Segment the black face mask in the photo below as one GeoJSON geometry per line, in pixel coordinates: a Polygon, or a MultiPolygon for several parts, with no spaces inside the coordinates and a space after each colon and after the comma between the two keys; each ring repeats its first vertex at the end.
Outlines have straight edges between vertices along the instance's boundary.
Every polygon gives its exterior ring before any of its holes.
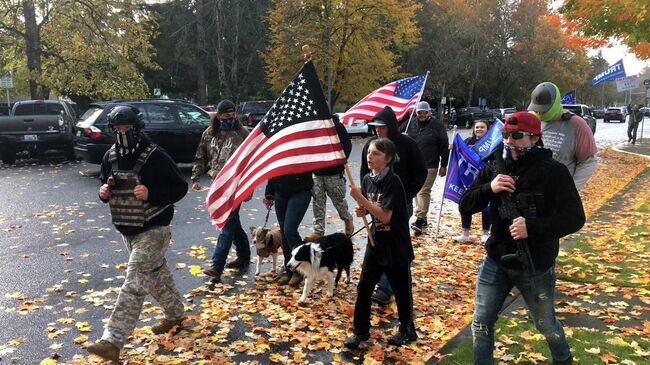
{"type": "Polygon", "coordinates": [[[230,118],[226,119],[221,119],[220,122],[220,129],[226,131],[230,130],[234,130],[236,125],[236,119],[234,118],[230,118]]]}
{"type": "Polygon", "coordinates": [[[116,147],[118,148],[118,152],[122,155],[134,153],[139,145],[140,139],[140,135],[138,131],[132,128],[124,132],[116,132],[116,147]]]}

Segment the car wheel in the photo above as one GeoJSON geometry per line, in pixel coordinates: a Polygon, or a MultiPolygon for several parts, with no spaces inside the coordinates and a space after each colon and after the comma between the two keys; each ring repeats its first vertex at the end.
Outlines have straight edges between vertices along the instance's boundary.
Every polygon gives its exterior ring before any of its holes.
{"type": "Polygon", "coordinates": [[[1,158],[4,164],[14,164],[16,160],[16,156],[15,151],[2,151],[1,154],[1,158]]]}

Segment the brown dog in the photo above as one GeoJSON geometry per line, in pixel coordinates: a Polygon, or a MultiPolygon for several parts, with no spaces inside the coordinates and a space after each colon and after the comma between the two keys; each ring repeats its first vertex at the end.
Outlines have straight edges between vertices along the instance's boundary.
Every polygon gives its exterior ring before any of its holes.
{"type": "Polygon", "coordinates": [[[256,249],[257,257],[256,270],[255,275],[258,275],[260,272],[262,260],[270,256],[272,257],[272,271],[276,272],[278,250],[281,245],[281,232],[279,228],[260,228],[250,227],[251,234],[253,239],[253,243],[256,249]]]}

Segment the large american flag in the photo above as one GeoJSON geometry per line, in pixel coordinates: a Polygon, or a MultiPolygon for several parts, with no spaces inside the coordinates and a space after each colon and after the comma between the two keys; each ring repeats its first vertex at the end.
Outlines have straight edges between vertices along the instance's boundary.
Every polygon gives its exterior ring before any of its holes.
{"type": "Polygon", "coordinates": [[[227,162],[212,183],[206,199],[211,221],[219,230],[224,226],[229,215],[259,184],[275,176],[305,172],[345,163],[346,159],[328,108],[312,61],[308,61],[282,93],[260,123],[251,132],[227,162]]]}
{"type": "Polygon", "coordinates": [[[371,120],[377,112],[386,106],[390,106],[395,113],[398,121],[402,119],[407,113],[413,111],[417,102],[420,100],[424,82],[427,79],[425,74],[398,80],[385,85],[366,96],[343,114],[342,123],[350,125],[357,119],[371,120]]]}

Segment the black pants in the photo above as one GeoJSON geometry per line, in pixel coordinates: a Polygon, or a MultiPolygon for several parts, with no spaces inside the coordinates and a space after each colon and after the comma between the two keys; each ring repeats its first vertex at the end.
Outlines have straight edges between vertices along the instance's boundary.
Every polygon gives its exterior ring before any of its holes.
{"type": "Polygon", "coordinates": [[[639,123],[640,122],[634,122],[630,121],[628,124],[628,128],[627,132],[628,136],[628,141],[630,141],[633,143],[635,143],[637,135],[637,131],[639,123]]]}
{"type": "Polygon", "coordinates": [[[398,311],[398,316],[400,324],[399,331],[403,333],[411,333],[415,331],[413,313],[412,284],[410,266],[389,267],[378,265],[371,259],[365,259],[363,265],[357,289],[358,295],[356,299],[353,325],[355,334],[360,335],[369,334],[370,326],[371,297],[375,287],[383,273],[385,273],[394,292],[396,302],[398,311]]]}

